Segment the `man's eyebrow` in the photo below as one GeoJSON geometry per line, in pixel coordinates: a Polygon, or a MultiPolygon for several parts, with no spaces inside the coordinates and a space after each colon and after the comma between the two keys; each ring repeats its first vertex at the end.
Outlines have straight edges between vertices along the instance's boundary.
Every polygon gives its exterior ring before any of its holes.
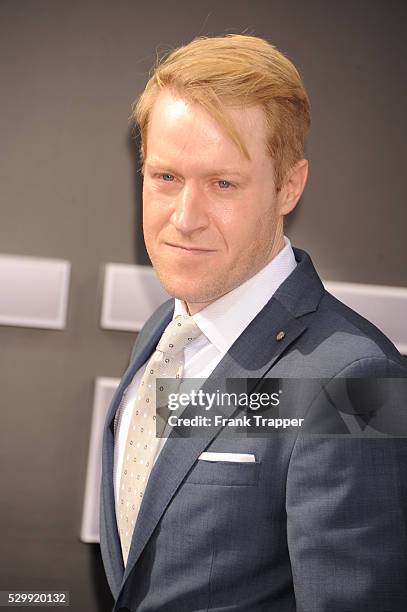
{"type": "Polygon", "coordinates": [[[241,172],[232,168],[215,168],[212,170],[210,170],[204,174],[208,176],[217,175],[229,175],[244,177],[245,175],[241,172]]]}
{"type": "Polygon", "coordinates": [[[175,173],[175,171],[172,166],[171,164],[167,164],[163,161],[157,160],[153,160],[155,161],[145,161],[144,166],[155,170],[163,170],[170,171],[175,173]]]}
{"type": "MultiPolygon", "coordinates": [[[[245,177],[245,174],[233,168],[222,167],[224,168],[215,168],[206,170],[203,174],[203,176],[225,175],[234,176],[245,177]]],[[[154,169],[164,169],[172,172],[177,173],[173,165],[169,163],[167,164],[164,160],[154,159],[145,162],[145,166],[154,169]]]]}

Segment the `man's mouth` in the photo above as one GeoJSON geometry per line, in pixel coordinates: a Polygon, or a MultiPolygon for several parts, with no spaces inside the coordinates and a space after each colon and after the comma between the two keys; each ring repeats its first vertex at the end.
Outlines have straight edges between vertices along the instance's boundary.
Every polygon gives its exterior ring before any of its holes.
{"type": "Polygon", "coordinates": [[[214,252],[214,250],[195,246],[196,245],[183,245],[175,243],[166,242],[165,244],[175,250],[177,250],[181,253],[183,253],[188,254],[186,253],[195,254],[201,254],[210,253],[214,252]]]}

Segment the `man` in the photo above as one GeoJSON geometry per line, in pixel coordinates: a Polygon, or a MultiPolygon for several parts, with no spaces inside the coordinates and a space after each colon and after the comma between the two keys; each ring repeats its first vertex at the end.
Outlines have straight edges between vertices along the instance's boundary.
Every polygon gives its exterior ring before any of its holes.
{"type": "MultiPolygon", "coordinates": [[[[266,612],[394,612],[407,609],[406,448],[404,439],[306,435],[298,431],[294,435],[227,437],[222,427],[201,438],[170,435],[160,441],[154,435],[156,413],[155,378],[203,378],[213,390],[223,386],[226,379],[328,379],[407,376],[403,360],[393,345],[376,328],[326,292],[306,252],[291,247],[283,232],[283,218],[295,208],[305,187],[309,165],[304,158],[304,140],[310,124],[309,101],[300,77],[292,63],[265,40],[249,36],[233,35],[215,38],[199,38],[175,51],[158,64],[135,108],[135,118],[140,128],[143,177],[143,228],[148,253],[164,287],[174,298],[159,307],[139,333],[130,362],[110,407],[104,434],[101,509],[101,546],[107,577],[116,602],[114,610],[186,612],[205,611],[266,612]]],[[[318,399],[306,393],[295,399],[297,413],[305,417],[318,399]]]]}

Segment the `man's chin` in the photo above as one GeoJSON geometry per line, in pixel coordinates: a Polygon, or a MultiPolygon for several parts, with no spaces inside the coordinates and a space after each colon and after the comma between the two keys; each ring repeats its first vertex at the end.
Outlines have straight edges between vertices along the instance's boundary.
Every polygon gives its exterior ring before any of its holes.
{"type": "Polygon", "coordinates": [[[190,304],[205,304],[214,301],[218,296],[214,295],[213,286],[211,291],[209,288],[205,291],[202,286],[194,288],[190,286],[188,280],[185,279],[183,282],[170,282],[166,279],[159,279],[165,291],[171,296],[190,304]]]}
{"type": "Polygon", "coordinates": [[[215,297],[209,296],[205,294],[186,293],[185,291],[181,292],[182,291],[170,291],[166,289],[170,296],[185,302],[189,304],[201,304],[208,303],[214,301],[215,297]]]}

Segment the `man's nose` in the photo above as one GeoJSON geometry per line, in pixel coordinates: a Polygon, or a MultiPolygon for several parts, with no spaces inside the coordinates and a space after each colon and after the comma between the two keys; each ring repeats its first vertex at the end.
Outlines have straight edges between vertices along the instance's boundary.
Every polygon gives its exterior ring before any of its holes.
{"type": "Polygon", "coordinates": [[[208,218],[205,205],[205,196],[197,186],[190,184],[185,184],[181,190],[177,194],[174,204],[174,210],[170,219],[175,228],[184,233],[190,233],[208,227],[208,218]]]}

